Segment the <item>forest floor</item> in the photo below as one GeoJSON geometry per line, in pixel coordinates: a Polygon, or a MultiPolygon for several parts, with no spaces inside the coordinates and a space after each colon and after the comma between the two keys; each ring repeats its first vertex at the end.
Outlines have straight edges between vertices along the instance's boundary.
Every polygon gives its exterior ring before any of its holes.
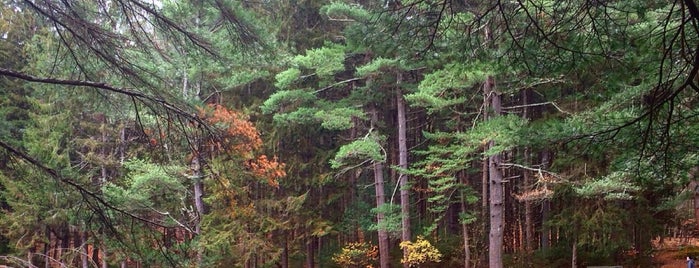
{"type": "Polygon", "coordinates": [[[665,268],[681,268],[686,267],[686,256],[690,255],[695,257],[695,259],[699,259],[699,238],[680,239],[666,238],[662,244],[658,243],[654,243],[655,251],[653,258],[653,263],[657,265],[656,267],[665,268]]]}

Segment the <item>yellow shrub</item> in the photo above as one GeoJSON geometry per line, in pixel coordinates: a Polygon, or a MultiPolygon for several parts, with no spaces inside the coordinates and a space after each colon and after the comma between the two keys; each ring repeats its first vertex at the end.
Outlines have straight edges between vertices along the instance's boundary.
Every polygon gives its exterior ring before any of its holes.
{"type": "Polygon", "coordinates": [[[401,260],[401,263],[407,264],[411,267],[419,267],[421,264],[429,262],[440,262],[442,255],[439,251],[426,240],[422,237],[418,235],[416,242],[404,241],[400,243],[400,248],[408,251],[406,256],[405,254],[401,260]]]}
{"type": "Polygon", "coordinates": [[[372,267],[372,265],[377,259],[378,255],[378,251],[377,247],[367,243],[361,242],[357,242],[353,243],[350,243],[344,246],[341,251],[333,256],[332,259],[334,262],[343,267],[347,267],[358,268],[360,267],[365,268],[372,267]]]}

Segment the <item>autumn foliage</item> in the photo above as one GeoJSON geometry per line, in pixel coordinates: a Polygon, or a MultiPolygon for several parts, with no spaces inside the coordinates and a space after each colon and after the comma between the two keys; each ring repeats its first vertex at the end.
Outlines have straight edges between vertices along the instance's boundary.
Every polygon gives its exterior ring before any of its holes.
{"type": "Polygon", "coordinates": [[[407,249],[407,254],[401,259],[401,263],[407,264],[411,267],[418,267],[423,264],[433,262],[441,262],[442,255],[437,248],[436,248],[427,240],[422,236],[418,236],[416,242],[408,241],[404,241],[400,243],[400,249],[407,249]]]}
{"type": "Polygon", "coordinates": [[[262,141],[257,130],[252,122],[248,121],[247,117],[241,113],[226,108],[220,105],[210,105],[209,109],[200,111],[205,120],[222,133],[211,144],[214,149],[218,153],[235,155],[243,159],[245,168],[258,179],[266,180],[268,184],[274,187],[279,187],[278,179],[287,175],[284,169],[284,164],[279,162],[276,157],[270,158],[263,154],[255,156],[255,151],[259,150],[262,145],[262,141]]]}
{"type": "Polygon", "coordinates": [[[354,267],[358,268],[373,267],[372,264],[377,261],[378,255],[378,248],[368,243],[362,242],[353,242],[355,243],[350,243],[344,246],[341,251],[333,256],[332,260],[336,263],[342,267],[354,267]]]}
{"type": "Polygon", "coordinates": [[[248,121],[246,116],[238,112],[230,110],[220,105],[210,105],[210,109],[201,111],[206,121],[222,132],[214,144],[218,150],[222,151],[231,152],[244,155],[250,154],[261,147],[262,141],[257,130],[252,122],[248,121]]]}

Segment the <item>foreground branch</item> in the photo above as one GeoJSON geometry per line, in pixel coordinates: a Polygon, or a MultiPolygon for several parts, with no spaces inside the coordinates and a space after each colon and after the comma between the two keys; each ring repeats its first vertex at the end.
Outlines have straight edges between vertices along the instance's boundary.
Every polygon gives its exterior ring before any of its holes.
{"type": "Polygon", "coordinates": [[[68,80],[52,78],[44,78],[4,68],[0,68],[0,76],[3,76],[15,78],[31,82],[59,85],[72,86],[87,87],[105,90],[116,93],[121,94],[145,101],[157,104],[163,107],[167,111],[183,117],[190,121],[206,125],[204,121],[196,116],[196,114],[189,113],[167,101],[161,98],[145,94],[145,93],[125,88],[119,88],[105,83],[99,82],[79,80],[68,80]]]}
{"type": "MultiPolygon", "coordinates": [[[[22,160],[39,169],[41,172],[46,174],[60,182],[68,185],[72,187],[80,193],[85,201],[88,202],[94,211],[111,230],[113,226],[109,225],[109,220],[106,215],[106,211],[102,210],[105,208],[110,209],[135,220],[145,223],[164,228],[173,228],[170,226],[166,226],[162,224],[149,220],[145,218],[126,211],[111,204],[105,200],[98,194],[87,189],[82,185],[61,175],[54,169],[47,167],[38,160],[27,154],[0,140],[0,148],[2,148],[12,155],[22,160]]],[[[113,230],[116,234],[116,230],[113,230]]]]}

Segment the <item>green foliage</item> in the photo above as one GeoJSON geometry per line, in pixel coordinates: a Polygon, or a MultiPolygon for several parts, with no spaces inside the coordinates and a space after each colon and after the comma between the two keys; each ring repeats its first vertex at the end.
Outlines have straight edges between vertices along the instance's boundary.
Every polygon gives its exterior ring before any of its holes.
{"type": "Polygon", "coordinates": [[[123,163],[126,170],[126,180],[122,182],[125,186],[123,187],[112,183],[108,183],[103,186],[102,190],[104,194],[112,203],[121,207],[135,211],[149,211],[152,209],[163,212],[171,212],[174,216],[176,210],[184,206],[187,192],[182,174],[184,167],[178,166],[164,166],[140,159],[131,159],[123,163]]]}
{"type": "Polygon", "coordinates": [[[318,123],[316,115],[320,111],[316,108],[312,108],[302,107],[293,111],[285,113],[276,113],[273,118],[275,122],[281,125],[312,125],[318,123]]]}
{"type": "Polygon", "coordinates": [[[465,103],[468,99],[464,96],[463,92],[477,84],[483,82],[489,75],[493,75],[493,72],[489,66],[485,64],[470,64],[466,65],[461,63],[449,63],[443,68],[428,74],[421,80],[415,93],[407,94],[405,98],[407,102],[416,107],[426,107],[431,112],[438,111],[454,105],[465,103]]]}
{"type": "Polygon", "coordinates": [[[281,89],[284,89],[288,87],[292,84],[298,79],[301,74],[301,70],[297,68],[291,68],[279,73],[275,76],[275,80],[276,80],[275,86],[281,89]]]}
{"type": "Polygon", "coordinates": [[[359,22],[369,22],[372,16],[366,9],[357,4],[351,4],[335,1],[327,5],[321,7],[320,12],[328,17],[332,20],[353,20],[359,22]]]}
{"type": "Polygon", "coordinates": [[[343,46],[334,44],[329,44],[323,47],[306,51],[306,55],[297,55],[290,61],[294,64],[302,68],[315,70],[315,74],[321,77],[326,77],[344,69],[345,49],[343,46]]]}
{"type": "Polygon", "coordinates": [[[343,130],[350,129],[353,125],[352,118],[362,118],[365,116],[363,111],[358,109],[341,107],[325,111],[320,111],[316,112],[315,117],[321,121],[321,126],[329,130],[343,130]]]}
{"type": "Polygon", "coordinates": [[[641,187],[637,186],[631,181],[632,175],[627,171],[615,171],[599,179],[584,182],[583,184],[575,188],[576,195],[577,194],[584,197],[593,198],[602,197],[606,200],[627,200],[632,199],[634,194],[640,191],[641,187]]]}
{"type": "Polygon", "coordinates": [[[377,207],[371,209],[372,213],[377,214],[383,214],[384,216],[383,221],[374,224],[368,229],[375,231],[379,230],[383,230],[387,232],[390,236],[395,237],[400,237],[401,235],[402,225],[401,220],[402,218],[401,213],[401,209],[399,205],[389,203],[385,203],[381,206],[377,207]]]}
{"type": "Polygon", "coordinates": [[[379,57],[373,60],[367,64],[356,68],[356,73],[358,77],[378,76],[383,73],[392,69],[400,69],[399,61],[395,59],[388,59],[379,57]]]}
{"type": "Polygon", "coordinates": [[[332,168],[339,168],[344,166],[353,165],[357,163],[364,163],[369,161],[374,162],[381,162],[385,161],[385,156],[380,141],[382,139],[375,134],[370,134],[363,138],[351,142],[351,143],[341,146],[334,159],[330,161],[330,163],[332,168]]]}
{"type": "Polygon", "coordinates": [[[294,107],[308,104],[317,98],[311,93],[305,90],[282,90],[274,93],[267,99],[261,107],[262,113],[268,114],[276,112],[280,112],[289,106],[294,107]]]}

